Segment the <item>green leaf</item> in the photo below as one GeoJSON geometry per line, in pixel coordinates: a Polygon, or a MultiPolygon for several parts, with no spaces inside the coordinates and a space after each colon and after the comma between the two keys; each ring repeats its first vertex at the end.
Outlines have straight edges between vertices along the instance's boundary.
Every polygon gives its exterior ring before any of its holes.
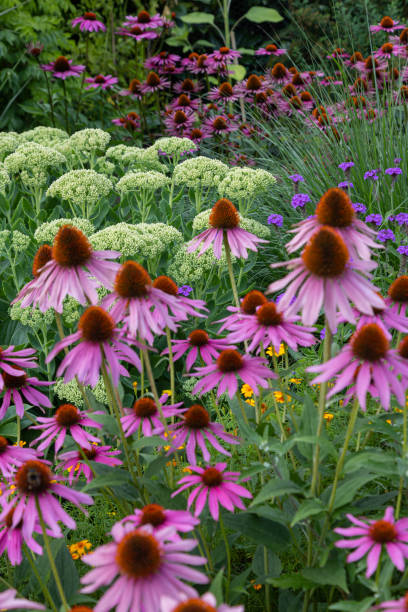
{"type": "Polygon", "coordinates": [[[302,491],[301,487],[297,485],[289,480],[283,480],[276,478],[271,480],[264,486],[260,492],[255,498],[251,504],[251,506],[254,506],[272,498],[290,494],[294,493],[298,493],[302,491]]]}
{"type": "Polygon", "coordinates": [[[314,583],[308,580],[297,572],[292,574],[287,574],[278,578],[268,578],[266,582],[271,584],[276,587],[282,589],[302,589],[300,588],[310,589],[314,587],[314,583]]]}
{"type": "Polygon", "coordinates": [[[282,524],[259,516],[251,513],[242,513],[238,515],[226,515],[224,519],[225,523],[231,530],[236,531],[276,552],[287,549],[290,539],[289,531],[286,526],[282,524]]]}
{"type": "Polygon", "coordinates": [[[382,452],[372,451],[367,451],[349,457],[344,466],[344,472],[349,473],[368,466],[370,467],[370,471],[374,472],[379,475],[388,475],[392,476],[395,474],[397,467],[395,458],[382,452]]]}
{"type": "Polygon", "coordinates": [[[159,436],[152,436],[148,437],[144,437],[137,440],[132,443],[132,449],[137,449],[154,446],[163,446],[164,442],[163,440],[164,439],[159,436]]]}
{"type": "Polygon", "coordinates": [[[369,474],[365,473],[361,473],[350,478],[346,478],[338,488],[336,494],[334,505],[334,510],[349,503],[353,500],[357,491],[363,486],[378,476],[374,474],[369,474]]]}
{"type": "Polygon", "coordinates": [[[338,602],[333,604],[329,606],[329,610],[332,610],[344,612],[365,612],[370,609],[375,600],[375,597],[367,597],[361,601],[348,601],[338,602]]]}
{"type": "Polygon", "coordinates": [[[281,573],[282,569],[282,565],[278,556],[273,552],[269,550],[267,552],[267,569],[265,569],[265,551],[263,546],[259,545],[256,550],[252,564],[252,570],[257,577],[257,582],[265,583],[267,577],[272,578],[278,577],[281,573]]]}
{"type": "Polygon", "coordinates": [[[348,591],[345,568],[343,563],[334,559],[329,561],[323,568],[306,568],[301,571],[302,576],[316,584],[325,586],[327,585],[340,587],[344,591],[348,593],[348,591]]]}
{"type": "Polygon", "coordinates": [[[223,584],[224,568],[221,568],[216,575],[212,581],[209,590],[215,597],[218,605],[222,602],[223,598],[223,584]]]}
{"type": "Polygon", "coordinates": [[[246,68],[245,67],[238,64],[229,64],[228,66],[228,70],[232,73],[231,77],[236,80],[242,80],[245,76],[246,72],[246,68]]]}
{"type": "Polygon", "coordinates": [[[262,23],[266,22],[273,23],[277,23],[283,21],[283,17],[274,9],[269,8],[260,6],[255,6],[250,8],[250,9],[244,16],[249,20],[256,23],[262,23]]]}
{"type": "Polygon", "coordinates": [[[98,475],[85,486],[81,491],[85,492],[107,486],[112,487],[123,484],[129,482],[129,473],[123,469],[119,469],[115,468],[104,474],[98,475]]]}
{"type": "Polygon", "coordinates": [[[299,505],[298,509],[295,514],[292,521],[291,526],[293,526],[299,522],[311,516],[317,515],[325,510],[323,503],[317,499],[312,500],[307,500],[303,502],[299,505]]]}
{"type": "Polygon", "coordinates": [[[212,14],[208,14],[203,12],[195,12],[187,14],[181,17],[181,19],[184,23],[191,24],[214,24],[214,17],[212,14]]]}

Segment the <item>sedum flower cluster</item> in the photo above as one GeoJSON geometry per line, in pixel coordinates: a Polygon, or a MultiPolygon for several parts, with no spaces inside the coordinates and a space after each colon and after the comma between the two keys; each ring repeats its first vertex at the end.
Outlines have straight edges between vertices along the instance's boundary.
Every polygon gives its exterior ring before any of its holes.
{"type": "Polygon", "coordinates": [[[74,151],[78,154],[78,152],[85,153],[89,153],[104,152],[111,139],[111,137],[109,133],[97,128],[85,128],[87,129],[80,130],[71,135],[67,143],[71,148],[74,151]]]}
{"type": "Polygon", "coordinates": [[[11,246],[17,255],[18,254],[28,249],[30,245],[30,237],[17,230],[12,231],[8,230],[2,230],[0,233],[0,251],[8,251],[11,246]]]}
{"type": "Polygon", "coordinates": [[[90,169],[82,169],[80,170],[72,170],[64,174],[52,183],[47,191],[47,196],[58,197],[69,202],[71,205],[79,207],[84,213],[86,209],[92,208],[100,199],[109,195],[113,187],[111,180],[104,175],[90,169]]]}
{"type": "Polygon", "coordinates": [[[67,140],[69,136],[67,132],[61,129],[51,127],[43,126],[37,126],[36,128],[26,131],[21,134],[21,138],[25,141],[29,141],[44,145],[52,148],[55,144],[60,143],[67,140]]]}
{"type": "Polygon", "coordinates": [[[69,326],[71,326],[77,323],[82,313],[79,302],[69,295],[64,301],[63,305],[63,309],[62,316],[65,323],[69,326]]]}
{"type": "Polygon", "coordinates": [[[192,152],[197,150],[197,145],[191,140],[187,138],[171,137],[162,137],[155,141],[155,142],[149,149],[154,150],[158,154],[163,153],[169,156],[181,157],[188,152],[192,152]]]}
{"type": "Polygon", "coordinates": [[[218,186],[218,191],[221,197],[225,197],[233,201],[252,199],[258,195],[267,191],[276,183],[276,178],[267,170],[239,167],[230,169],[218,186]]]}
{"type": "Polygon", "coordinates": [[[41,224],[36,230],[34,234],[35,240],[39,243],[49,243],[51,245],[58,231],[62,225],[70,224],[82,231],[87,237],[94,233],[95,229],[93,224],[89,220],[76,217],[70,218],[62,218],[41,224]]]}
{"type": "MultiPolygon", "coordinates": [[[[224,247],[222,247],[222,254],[219,260],[214,257],[213,250],[209,249],[200,256],[198,254],[199,251],[191,252],[187,251],[187,242],[180,248],[174,249],[173,256],[168,268],[168,275],[173,278],[178,285],[185,284],[190,284],[196,286],[199,281],[208,278],[209,274],[213,271],[215,266],[218,267],[226,266],[227,262],[224,247]]],[[[233,262],[236,257],[232,256],[233,262]]]]}
{"type": "Polygon", "coordinates": [[[59,152],[54,149],[32,142],[28,142],[20,146],[12,153],[5,158],[4,163],[6,169],[11,175],[18,176],[27,188],[38,188],[45,187],[48,181],[49,173],[65,164],[66,158],[59,152]]]}
{"type": "Polygon", "coordinates": [[[116,188],[121,194],[126,194],[131,192],[146,191],[155,191],[164,187],[170,184],[170,179],[160,172],[154,171],[133,171],[125,174],[117,183],[116,188]]]}
{"type": "Polygon", "coordinates": [[[111,160],[123,169],[127,169],[131,168],[137,170],[152,170],[164,173],[168,170],[165,165],[159,162],[157,155],[157,151],[151,148],[147,149],[143,149],[135,146],[117,145],[107,149],[105,156],[108,160],[111,160]]]}
{"type": "MultiPolygon", "coordinates": [[[[3,163],[0,162],[0,193],[5,193],[5,191],[8,186],[11,182],[9,175],[3,163]]],[[[0,142],[0,146],[1,148],[1,144],[0,142]]]]}
{"type": "MultiPolygon", "coordinates": [[[[53,387],[54,392],[60,400],[71,403],[78,407],[82,407],[84,404],[84,400],[81,392],[75,379],[65,384],[62,378],[56,381],[53,387]]],[[[97,401],[103,404],[107,404],[108,403],[106,391],[102,377],[100,377],[96,386],[94,387],[86,386],[85,389],[91,391],[97,401]]]]}
{"type": "Polygon", "coordinates": [[[19,321],[22,325],[30,327],[34,331],[38,331],[43,325],[47,328],[53,324],[55,314],[53,308],[51,308],[42,313],[37,307],[28,306],[22,309],[19,301],[10,307],[9,314],[11,320],[19,321]]]}
{"type": "Polygon", "coordinates": [[[0,132],[0,161],[2,161],[9,155],[15,151],[21,143],[20,135],[14,132],[0,132]]]}
{"type": "Polygon", "coordinates": [[[228,166],[220,161],[202,156],[198,156],[184,161],[176,166],[173,173],[173,179],[176,184],[181,184],[198,190],[204,187],[216,187],[226,175],[228,171],[228,166]]]}
{"type": "MultiPolygon", "coordinates": [[[[269,228],[255,220],[241,216],[238,212],[240,221],[240,227],[245,230],[250,232],[263,239],[270,239],[271,234],[269,228]]],[[[194,234],[201,232],[209,227],[209,218],[211,213],[211,209],[202,212],[195,216],[192,227],[194,234]]]]}
{"type": "Polygon", "coordinates": [[[177,229],[172,226],[162,223],[144,223],[134,224],[120,223],[101,230],[90,237],[90,241],[94,249],[99,250],[112,249],[120,251],[124,257],[133,257],[137,256],[141,258],[152,259],[157,259],[164,253],[178,245],[183,241],[183,236],[177,229]]]}

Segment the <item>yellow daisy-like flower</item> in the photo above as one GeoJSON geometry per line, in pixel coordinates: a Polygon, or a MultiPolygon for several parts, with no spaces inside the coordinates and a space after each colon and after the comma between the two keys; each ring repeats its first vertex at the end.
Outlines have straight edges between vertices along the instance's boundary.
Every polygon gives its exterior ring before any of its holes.
{"type": "MultiPolygon", "coordinates": [[[[275,400],[279,403],[284,403],[285,399],[284,394],[280,391],[275,391],[274,394],[275,400]]],[[[291,401],[291,400],[290,396],[286,396],[286,401],[291,401]]]]}
{"type": "Polygon", "coordinates": [[[241,394],[246,398],[251,398],[253,395],[253,390],[250,386],[249,384],[243,384],[241,388],[241,394]]]}
{"type": "Polygon", "coordinates": [[[162,395],[165,394],[167,394],[170,398],[172,394],[172,391],[168,389],[162,391],[162,395]]]}
{"type": "MultiPolygon", "coordinates": [[[[404,412],[402,411],[404,410],[397,407],[395,407],[395,412],[400,413],[404,412]]],[[[407,404],[408,406],[408,401],[407,404]]]]}
{"type": "Polygon", "coordinates": [[[269,346],[266,351],[266,354],[272,357],[272,356],[276,355],[275,356],[279,357],[285,354],[286,350],[285,349],[285,345],[282,343],[281,342],[278,353],[276,353],[276,352],[272,346],[269,346]]]}
{"type": "Polygon", "coordinates": [[[132,384],[133,387],[135,391],[136,391],[136,390],[138,386],[138,382],[136,381],[135,380],[132,384]]]}
{"type": "Polygon", "coordinates": [[[247,403],[252,406],[255,406],[255,400],[253,399],[247,399],[246,398],[245,403],[247,403]]]}
{"type": "Polygon", "coordinates": [[[192,469],[191,471],[188,467],[184,467],[182,471],[189,474],[192,474],[192,469]]]}
{"type": "Polygon", "coordinates": [[[84,555],[92,548],[92,544],[89,542],[90,541],[86,539],[79,542],[73,544],[68,547],[70,552],[73,559],[77,559],[82,557],[84,555]]]}
{"type": "Polygon", "coordinates": [[[301,384],[302,380],[299,378],[292,378],[288,380],[290,381],[288,382],[290,382],[297,385],[300,384],[301,384]]]}
{"type": "Polygon", "coordinates": [[[392,420],[388,419],[387,418],[386,423],[387,423],[391,425],[392,425],[392,420]]]}
{"type": "Polygon", "coordinates": [[[24,447],[26,444],[26,442],[22,440],[17,444],[17,443],[12,446],[17,446],[24,447]]]}
{"type": "Polygon", "coordinates": [[[334,416],[334,414],[327,412],[325,412],[324,415],[324,419],[325,419],[327,423],[329,423],[333,420],[334,416]]]}

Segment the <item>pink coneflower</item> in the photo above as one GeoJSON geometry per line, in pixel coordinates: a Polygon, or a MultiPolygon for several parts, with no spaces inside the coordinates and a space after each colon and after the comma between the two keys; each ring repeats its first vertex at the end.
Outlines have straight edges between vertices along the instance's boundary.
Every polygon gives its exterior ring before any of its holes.
{"type": "Polygon", "coordinates": [[[94,608],[94,612],[107,612],[113,609],[122,612],[142,609],[146,612],[157,612],[160,608],[160,600],[162,596],[169,595],[179,599],[182,593],[192,598],[197,595],[195,589],[181,581],[188,580],[195,583],[204,584],[208,582],[208,578],[198,571],[187,566],[200,565],[206,562],[206,558],[185,554],[196,547],[198,541],[191,539],[173,540],[174,529],[170,528],[155,531],[151,525],[145,525],[136,529],[131,523],[116,523],[111,532],[114,541],[104,545],[83,557],[82,561],[94,568],[80,580],[86,586],[82,589],[82,593],[90,593],[115,581],[100,599],[94,608]]]}
{"type": "Polygon", "coordinates": [[[357,218],[350,198],[344,190],[337,188],[330,188],[321,198],[317,205],[314,215],[298,223],[292,231],[296,236],[285,246],[290,254],[306,244],[317,230],[323,226],[327,226],[336,230],[343,239],[352,258],[370,259],[371,255],[370,248],[379,248],[378,244],[373,239],[377,233],[368,227],[364,222],[357,218]]]}
{"type": "MultiPolygon", "coordinates": [[[[153,284],[153,288],[157,289],[175,298],[175,302],[171,306],[171,316],[176,324],[181,321],[187,320],[188,316],[201,317],[206,317],[205,313],[199,311],[208,311],[205,304],[205,301],[190,298],[187,296],[180,293],[177,285],[169,276],[161,275],[154,280],[153,284]]],[[[164,328],[166,325],[166,319],[161,317],[160,312],[157,310],[158,323],[164,328]]]]}
{"type": "Polygon", "coordinates": [[[173,113],[171,113],[165,118],[164,123],[167,129],[168,133],[174,136],[182,136],[184,132],[191,129],[195,121],[196,117],[194,111],[186,108],[185,110],[177,110],[173,113]]]}
{"type": "Polygon", "coordinates": [[[281,62],[277,62],[269,72],[269,76],[273,84],[278,84],[282,85],[286,83],[291,80],[292,76],[285,66],[281,62]]]}
{"type": "MultiPolygon", "coordinates": [[[[132,132],[140,129],[140,123],[138,114],[134,112],[129,112],[125,117],[121,117],[116,119],[112,119],[112,123],[122,127],[132,132]]],[[[144,96],[140,97],[136,95],[133,97],[140,99],[144,96]]]]}
{"type": "Polygon", "coordinates": [[[97,19],[97,15],[92,12],[86,12],[81,16],[73,19],[71,23],[72,27],[76,27],[78,24],[81,31],[94,32],[101,31],[106,32],[106,27],[102,22],[97,19]]]}
{"type": "Polygon", "coordinates": [[[36,502],[37,500],[45,523],[51,531],[53,537],[62,537],[59,521],[71,529],[76,529],[76,523],[61,506],[57,498],[62,498],[69,501],[86,513],[81,504],[93,505],[93,499],[88,495],[58,483],[62,478],[52,473],[46,462],[38,460],[29,460],[20,467],[15,475],[14,480],[0,497],[0,504],[2,508],[0,515],[0,522],[6,517],[12,508],[15,508],[12,519],[12,525],[13,529],[23,520],[22,533],[32,535],[38,516],[36,502]]]}
{"type": "Polygon", "coordinates": [[[226,241],[233,255],[246,259],[248,256],[247,250],[257,251],[257,244],[268,242],[239,227],[239,215],[237,210],[230,200],[224,198],[220,198],[213,207],[209,219],[209,224],[211,227],[193,238],[187,248],[188,252],[196,251],[201,246],[199,257],[213,244],[214,254],[217,259],[221,258],[223,242],[226,241]]]}
{"type": "Polygon", "coordinates": [[[163,26],[163,19],[158,13],[152,16],[146,11],[142,9],[136,17],[132,16],[126,16],[126,20],[123,25],[126,26],[139,26],[142,30],[155,29],[163,26]]]}
{"type": "Polygon", "coordinates": [[[226,103],[229,102],[233,102],[237,100],[239,96],[234,87],[227,81],[222,83],[217,87],[212,87],[208,95],[208,98],[213,101],[218,101],[226,103]]]}
{"type": "Polygon", "coordinates": [[[83,307],[88,303],[97,304],[98,296],[96,289],[102,285],[109,289],[113,288],[113,283],[119,264],[108,260],[117,258],[121,253],[108,250],[94,251],[85,235],[78,229],[69,225],[64,225],[59,230],[55,237],[51,253],[51,259],[39,269],[33,269],[35,278],[24,287],[12,303],[21,301],[21,307],[36,306],[43,312],[52,307],[58,312],[62,313],[64,300],[68,295],[75,298],[83,307]]]}
{"type": "Polygon", "coordinates": [[[274,264],[270,267],[285,265],[293,270],[286,277],[273,283],[269,287],[269,292],[277,292],[287,287],[280,304],[284,308],[289,307],[292,300],[296,296],[291,309],[295,313],[302,311],[302,324],[307,325],[313,325],[316,321],[323,306],[332,332],[337,328],[336,311],[341,312],[351,324],[356,322],[350,303],[354,303],[357,309],[364,314],[373,315],[373,308],[383,308],[384,302],[377,292],[377,288],[372,285],[369,279],[371,270],[377,266],[374,262],[360,260],[352,261],[345,243],[337,231],[327,226],[323,226],[311,238],[299,258],[280,264],[274,264]]]}
{"type": "Polygon", "coordinates": [[[394,514],[394,510],[391,506],[386,509],[383,520],[369,520],[368,524],[355,517],[351,514],[346,514],[347,518],[356,526],[345,528],[335,528],[334,532],[347,537],[360,536],[356,539],[347,539],[336,541],[335,546],[339,548],[355,548],[356,550],[348,555],[347,562],[353,562],[359,560],[368,553],[367,558],[367,564],[366,577],[368,578],[376,571],[380,558],[381,553],[384,547],[393,565],[402,573],[405,568],[405,564],[404,559],[408,557],[408,517],[395,521],[394,514]]]}
{"type": "Polygon", "coordinates": [[[40,66],[44,71],[48,71],[52,72],[52,77],[57,78],[64,80],[71,76],[79,77],[85,69],[85,65],[72,65],[72,60],[68,59],[63,56],[59,56],[55,61],[48,64],[44,64],[40,66]]]}
{"type": "Polygon", "coordinates": [[[134,99],[142,100],[144,94],[141,90],[141,82],[137,79],[132,79],[129,84],[128,89],[122,90],[119,93],[119,95],[124,96],[130,96],[134,99]]]}
{"type": "Polygon", "coordinates": [[[407,50],[405,46],[395,44],[388,42],[382,45],[378,50],[374,52],[374,57],[383,58],[388,60],[394,57],[407,57],[407,50]]]}
{"type": "Polygon", "coordinates": [[[202,126],[203,132],[211,136],[215,135],[218,136],[226,134],[236,130],[238,126],[235,120],[231,119],[225,115],[219,115],[215,117],[208,117],[203,121],[202,126]]]}
{"type": "Polygon", "coordinates": [[[285,343],[292,349],[297,351],[299,346],[310,346],[316,342],[316,338],[310,333],[316,330],[312,327],[302,327],[296,324],[300,317],[288,314],[283,307],[272,302],[268,302],[259,306],[253,315],[244,315],[241,320],[237,322],[234,329],[227,339],[230,343],[242,342],[246,341],[250,343],[248,347],[248,351],[258,350],[271,344],[277,353],[281,343],[285,343]]]}
{"type": "Polygon", "coordinates": [[[127,362],[141,370],[141,364],[138,355],[130,348],[129,344],[139,344],[136,340],[125,336],[123,330],[118,328],[116,321],[106,310],[99,306],[90,306],[83,313],[78,324],[78,331],[67,336],[56,344],[45,360],[47,364],[62,350],[77,341],[80,342],[73,348],[65,356],[58,369],[57,376],[62,376],[65,371],[64,381],[68,382],[76,376],[82,384],[95,387],[101,375],[102,358],[106,358],[106,364],[111,373],[115,386],[119,381],[120,375],[129,375],[126,369],[120,365],[120,361],[127,362]]]}
{"type": "Polygon", "coordinates": [[[386,610],[389,612],[407,612],[408,608],[408,591],[403,597],[397,600],[390,600],[383,602],[374,608],[372,609],[377,609],[386,610]]]}
{"type": "Polygon", "coordinates": [[[235,50],[228,48],[230,47],[223,46],[213,52],[208,57],[213,60],[216,64],[222,64],[231,63],[235,59],[241,58],[241,53],[235,50]]]}
{"type": "Polygon", "coordinates": [[[183,136],[188,138],[197,144],[201,142],[202,140],[210,137],[210,135],[205,133],[199,128],[192,128],[191,131],[187,131],[183,136]]]}
{"type": "Polygon", "coordinates": [[[354,382],[353,393],[358,399],[362,409],[366,411],[366,396],[367,392],[373,395],[373,389],[378,395],[380,402],[385,410],[389,409],[391,392],[395,395],[399,403],[403,405],[405,401],[405,389],[399,378],[400,374],[405,379],[408,375],[408,361],[395,350],[390,348],[388,339],[381,327],[374,323],[370,323],[363,326],[356,331],[347,345],[342,348],[338,355],[325,363],[308,367],[307,371],[321,373],[313,380],[313,384],[327,381],[336,376],[336,383],[330,390],[327,397],[329,398],[354,382]]]}
{"type": "Polygon", "coordinates": [[[90,464],[92,465],[93,462],[113,467],[122,465],[123,461],[114,456],[120,454],[121,450],[114,450],[109,446],[101,446],[93,444],[90,449],[82,447],[81,451],[70,451],[59,455],[58,459],[62,460],[57,469],[70,470],[68,480],[71,486],[74,480],[78,480],[82,473],[85,477],[87,482],[90,482],[94,476],[90,464]],[[83,455],[85,455],[87,461],[86,462],[83,455]]]}
{"type": "MultiPolygon", "coordinates": [[[[30,349],[30,348],[14,351],[14,344],[5,349],[0,349],[0,370],[14,376],[18,376],[21,372],[21,368],[34,368],[38,367],[36,357],[31,357],[36,353],[35,349],[30,349]],[[13,365],[18,367],[13,367],[13,365]]],[[[3,391],[4,382],[2,377],[0,375],[0,391],[3,391]]]]}
{"type": "Polygon", "coordinates": [[[133,261],[127,261],[122,266],[117,274],[113,292],[104,298],[102,305],[109,310],[115,320],[124,321],[127,332],[133,337],[139,336],[153,345],[154,334],[163,335],[166,326],[173,330],[178,329],[169,311],[177,308],[177,297],[152,286],[151,277],[141,265],[133,261]]]}
{"type": "MultiPolygon", "coordinates": [[[[51,403],[48,397],[39,391],[36,387],[49,386],[54,382],[41,381],[36,377],[29,377],[22,369],[20,375],[12,375],[5,372],[1,375],[3,380],[2,385],[4,393],[3,400],[0,409],[0,419],[3,419],[10,405],[13,403],[16,408],[16,413],[20,418],[24,416],[24,406],[23,402],[25,401],[34,406],[51,408],[51,403]]],[[[20,370],[17,366],[15,369],[20,370]]]]}
{"type": "MultiPolygon", "coordinates": [[[[125,415],[121,419],[122,426],[126,437],[130,436],[140,428],[144,436],[149,437],[153,435],[157,429],[161,429],[163,425],[160,419],[160,415],[155,402],[152,397],[146,396],[136,400],[131,409],[125,409],[125,415]]],[[[160,398],[161,407],[164,418],[173,417],[179,413],[179,408],[183,402],[179,403],[166,405],[168,394],[163,394],[160,398]]]]}
{"type": "MultiPolygon", "coordinates": [[[[22,560],[22,547],[24,543],[36,554],[42,555],[42,547],[36,542],[31,533],[26,533],[23,527],[25,522],[21,521],[13,527],[13,517],[16,507],[12,507],[0,523],[0,556],[6,549],[11,565],[13,566],[21,564],[22,560]]],[[[37,518],[34,525],[33,531],[37,533],[41,534],[41,528],[37,518]]]]}
{"type": "Polygon", "coordinates": [[[244,606],[240,605],[232,607],[226,604],[221,604],[217,605],[216,597],[212,593],[208,592],[200,597],[194,598],[183,597],[181,601],[166,596],[161,598],[161,612],[244,612],[244,606]]]}
{"type": "Polygon", "coordinates": [[[388,16],[384,16],[381,20],[379,24],[370,26],[370,31],[373,32],[385,31],[386,32],[391,33],[400,29],[404,29],[406,27],[398,22],[400,21],[395,21],[388,16]]]}
{"type": "Polygon", "coordinates": [[[140,25],[134,25],[127,28],[119,28],[119,30],[115,32],[118,35],[124,36],[128,36],[138,41],[143,40],[151,40],[155,39],[159,36],[158,32],[146,30],[140,27],[140,25]]]}
{"type": "Polygon", "coordinates": [[[179,94],[184,93],[189,95],[193,94],[197,94],[201,91],[203,86],[198,82],[187,78],[179,82],[174,85],[174,91],[179,94]]]}
{"type": "Polygon", "coordinates": [[[20,467],[26,461],[37,458],[37,451],[29,448],[23,448],[19,446],[11,445],[8,439],[0,435],[0,471],[3,477],[7,478],[12,475],[16,468],[20,467]]]}
{"type": "Polygon", "coordinates": [[[286,54],[287,50],[282,48],[278,48],[275,44],[267,44],[265,47],[255,50],[255,55],[278,56],[285,54],[286,54]]]}
{"type": "Polygon", "coordinates": [[[16,598],[17,591],[13,589],[9,589],[0,593],[0,609],[6,610],[17,609],[23,608],[33,610],[45,610],[45,606],[41,604],[24,599],[20,599],[16,598]]]}
{"type": "Polygon", "coordinates": [[[193,394],[208,392],[218,386],[217,397],[219,397],[223,392],[227,391],[231,399],[236,392],[238,387],[238,378],[241,378],[243,382],[248,384],[253,388],[255,395],[259,395],[258,385],[263,388],[268,388],[268,378],[276,378],[276,374],[267,367],[267,361],[262,358],[246,355],[242,355],[237,351],[233,349],[224,349],[213,364],[197,368],[193,376],[200,378],[193,390],[193,394]]]}
{"type": "Polygon", "coordinates": [[[171,66],[175,66],[180,59],[181,59],[179,55],[173,54],[166,51],[161,51],[158,55],[150,57],[145,61],[144,66],[147,70],[151,70],[162,69],[171,66]]]}
{"type": "Polygon", "coordinates": [[[179,110],[194,111],[198,110],[201,102],[197,99],[193,100],[186,94],[182,93],[176,98],[171,102],[168,108],[170,110],[179,110]]]}
{"type": "MultiPolygon", "coordinates": [[[[131,523],[135,529],[147,524],[152,526],[154,530],[172,528],[177,532],[186,533],[193,530],[198,525],[200,521],[189,512],[184,510],[176,510],[166,509],[160,505],[153,503],[147,505],[140,509],[136,508],[133,514],[129,515],[122,519],[122,523],[131,523]]],[[[178,534],[175,536],[178,538],[178,534]]]]}
{"type": "Polygon", "coordinates": [[[218,331],[220,333],[225,330],[234,331],[238,328],[243,318],[243,315],[254,315],[260,306],[268,302],[267,298],[260,291],[252,290],[241,299],[240,308],[233,306],[228,306],[227,308],[232,314],[222,319],[217,321],[217,323],[222,323],[222,325],[218,331]]]}
{"type": "Polygon", "coordinates": [[[94,77],[89,77],[85,79],[85,83],[89,83],[87,90],[94,88],[98,88],[105,89],[109,88],[118,83],[118,78],[108,75],[104,76],[100,74],[94,77]]]}
{"type": "MultiPolygon", "coordinates": [[[[172,340],[173,350],[173,358],[175,362],[187,353],[186,362],[186,369],[188,373],[198,357],[200,358],[208,365],[212,363],[213,359],[218,357],[221,350],[228,348],[234,348],[229,341],[222,339],[212,339],[205,330],[197,329],[190,333],[187,339],[183,340],[172,340]]],[[[161,354],[168,354],[169,350],[167,347],[161,354]]]]}
{"type": "MultiPolygon", "coordinates": [[[[216,438],[218,436],[220,439],[229,444],[239,444],[239,440],[234,436],[225,432],[221,424],[211,422],[209,413],[201,404],[194,404],[188,408],[184,408],[178,411],[177,416],[183,415],[183,420],[179,422],[169,425],[168,430],[171,437],[172,448],[169,452],[186,444],[186,451],[188,462],[195,466],[198,463],[196,455],[196,446],[200,447],[205,462],[210,462],[211,456],[206,446],[206,440],[217,451],[227,456],[232,456],[229,452],[222,447],[216,438]]],[[[161,433],[165,430],[162,425],[162,430],[155,433],[161,433]]]]}
{"type": "MultiPolygon", "coordinates": [[[[374,308],[373,315],[366,315],[359,313],[358,309],[353,309],[353,312],[357,321],[357,329],[360,329],[364,325],[374,323],[380,327],[390,341],[392,337],[390,330],[395,329],[403,333],[408,333],[408,321],[407,317],[401,315],[393,309],[385,305],[382,309],[378,308],[374,308]]],[[[347,321],[340,313],[338,319],[339,324],[347,321]]],[[[384,300],[386,305],[388,300],[384,300]]]]}
{"type": "Polygon", "coordinates": [[[38,445],[37,450],[42,451],[48,447],[55,438],[55,454],[59,451],[63,445],[66,435],[69,433],[78,445],[87,449],[92,449],[91,442],[100,442],[99,438],[92,435],[83,428],[88,427],[102,429],[102,425],[88,416],[85,412],[81,412],[77,407],[72,404],[61,404],[53,417],[36,417],[40,425],[31,426],[30,429],[34,429],[43,430],[43,433],[33,441],[33,445],[38,445]]]}
{"type": "Polygon", "coordinates": [[[193,465],[189,466],[189,469],[198,475],[189,475],[179,480],[178,484],[182,486],[176,491],[172,493],[172,498],[184,490],[194,485],[199,485],[190,493],[187,504],[188,510],[195,501],[195,516],[200,516],[203,510],[208,497],[208,504],[211,515],[217,522],[219,518],[219,504],[229,511],[234,512],[235,507],[245,511],[245,506],[240,498],[244,497],[248,499],[252,499],[252,495],[246,488],[236,483],[241,473],[237,472],[225,472],[228,463],[218,463],[213,466],[208,466],[204,468],[193,465]]]}
{"type": "Polygon", "coordinates": [[[407,316],[408,296],[408,275],[401,275],[392,283],[388,290],[388,294],[387,305],[389,305],[392,311],[403,316],[407,316]]]}
{"type": "Polygon", "coordinates": [[[167,79],[160,76],[155,72],[151,71],[147,76],[145,82],[141,86],[141,91],[144,93],[153,93],[164,89],[170,87],[170,81],[167,79]]]}
{"type": "MultiPolygon", "coordinates": [[[[197,55],[197,57],[192,58],[188,67],[193,74],[198,74],[207,75],[214,74],[217,70],[217,65],[211,57],[205,54],[197,55]]],[[[189,58],[190,57],[194,54],[190,54],[189,58]]]]}

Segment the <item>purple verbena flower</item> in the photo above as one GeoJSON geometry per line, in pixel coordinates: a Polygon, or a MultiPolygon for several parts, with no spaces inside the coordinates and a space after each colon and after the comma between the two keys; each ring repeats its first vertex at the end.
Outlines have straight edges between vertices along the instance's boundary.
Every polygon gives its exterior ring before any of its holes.
{"type": "Polygon", "coordinates": [[[390,167],[392,168],[388,168],[385,170],[385,174],[386,174],[393,177],[393,178],[404,173],[403,172],[400,167],[390,167]]]}
{"type": "Polygon", "coordinates": [[[402,245],[397,248],[397,251],[402,255],[408,256],[408,245],[402,245]]]}
{"type": "Polygon", "coordinates": [[[271,214],[270,216],[269,214],[267,221],[269,225],[274,225],[278,227],[282,227],[283,223],[283,216],[279,214],[271,214]]]}
{"type": "Polygon", "coordinates": [[[187,285],[183,285],[178,288],[178,295],[182,295],[186,297],[193,291],[193,288],[191,286],[187,285]]]}
{"type": "Polygon", "coordinates": [[[372,170],[365,172],[364,176],[364,180],[371,179],[374,181],[378,180],[379,178],[377,169],[373,169],[375,170],[372,170]]]}
{"type": "Polygon", "coordinates": [[[367,207],[364,204],[357,202],[353,203],[352,204],[352,205],[355,211],[363,214],[367,211],[367,207]]]}
{"type": "Polygon", "coordinates": [[[299,207],[304,208],[305,204],[311,201],[309,194],[299,193],[293,196],[291,201],[291,205],[294,209],[299,207]]]}
{"type": "Polygon", "coordinates": [[[378,232],[377,236],[377,240],[383,243],[389,241],[395,241],[395,235],[393,231],[389,229],[383,229],[378,232]]]}
{"type": "Polygon", "coordinates": [[[350,161],[346,162],[343,162],[338,165],[338,169],[339,168],[345,172],[346,172],[351,169],[355,165],[354,162],[350,161]]]}
{"type": "Polygon", "coordinates": [[[375,225],[380,226],[383,220],[382,215],[380,214],[370,214],[366,216],[365,221],[367,223],[371,223],[375,225]]]}
{"type": "Polygon", "coordinates": [[[395,218],[396,223],[400,226],[404,225],[408,225],[408,213],[400,213],[396,215],[395,218]]]}
{"type": "Polygon", "coordinates": [[[294,175],[290,175],[289,177],[295,184],[300,182],[304,182],[304,178],[302,175],[298,174],[292,174],[294,175]]]}
{"type": "Polygon", "coordinates": [[[338,184],[338,188],[344,188],[342,189],[349,188],[353,188],[354,186],[352,182],[347,181],[343,181],[338,184]]]}

